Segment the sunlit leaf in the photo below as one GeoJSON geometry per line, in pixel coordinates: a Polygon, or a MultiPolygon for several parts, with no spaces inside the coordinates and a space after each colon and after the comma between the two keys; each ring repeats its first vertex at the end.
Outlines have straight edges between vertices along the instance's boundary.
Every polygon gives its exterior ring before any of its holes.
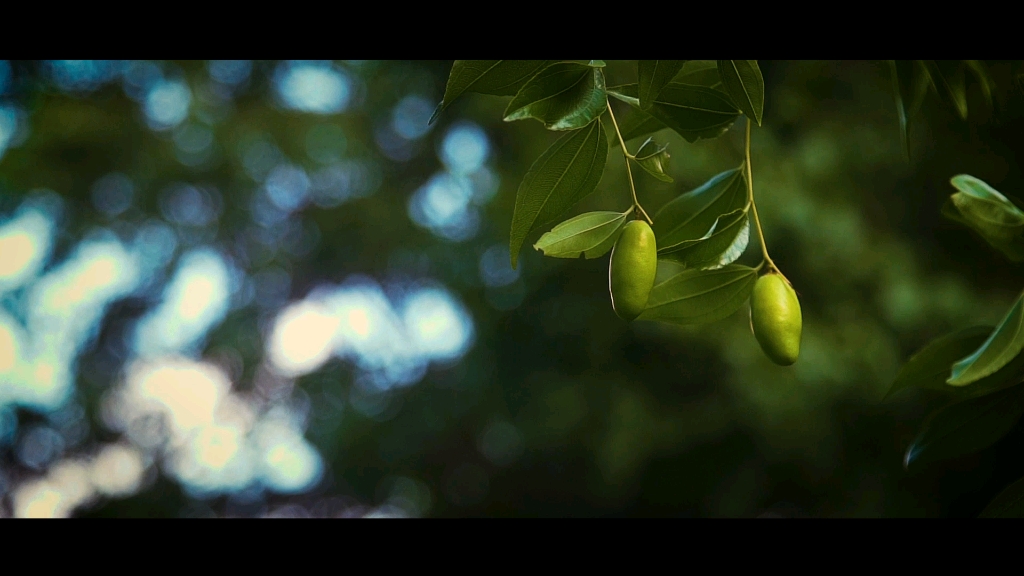
{"type": "Polygon", "coordinates": [[[740,209],[719,217],[705,236],[700,239],[685,241],[663,251],[659,249],[659,258],[672,260],[683,264],[688,268],[705,268],[720,267],[735,261],[745,248],[749,237],[749,223],[746,209],[740,209]]]}
{"type": "Polygon", "coordinates": [[[1003,195],[978,178],[962,174],[952,178],[951,182],[959,191],[950,197],[950,205],[944,206],[943,213],[949,217],[971,228],[1012,261],[1024,261],[1024,213],[1003,195]]]}
{"type": "Polygon", "coordinates": [[[764,101],[764,83],[762,75],[756,60],[719,60],[717,64],[720,77],[734,104],[749,118],[753,119],[760,127],[763,113],[764,101]]]}
{"type": "Polygon", "coordinates": [[[659,180],[666,182],[673,182],[673,180],[665,171],[665,167],[670,156],[667,151],[668,144],[659,147],[652,139],[648,139],[638,150],[635,155],[636,162],[647,172],[659,180]]]}
{"type": "Polygon", "coordinates": [[[994,498],[979,515],[980,518],[1024,518],[1024,478],[1021,478],[1009,486],[994,498]]]}
{"type": "Polygon", "coordinates": [[[708,87],[714,89],[722,89],[723,85],[718,70],[717,61],[711,60],[688,60],[672,81],[674,83],[688,84],[708,87]]]}
{"type": "Polygon", "coordinates": [[[952,404],[933,413],[925,422],[920,433],[907,449],[904,458],[904,466],[908,469],[929,463],[958,457],[976,452],[988,447],[1012,430],[1024,412],[1024,386],[1017,386],[986,396],[952,404]]]}
{"type": "Polygon", "coordinates": [[[720,269],[708,271],[685,270],[657,284],[652,288],[646,308],[638,318],[679,324],[698,324],[718,321],[731,315],[747,301],[755,283],[757,274],[753,268],[733,264],[720,269]]]}
{"type": "Polygon", "coordinates": [[[685,242],[704,238],[709,232],[721,216],[743,209],[747,203],[747,191],[742,169],[733,169],[718,174],[697,188],[682,194],[665,205],[655,214],[653,226],[658,245],[659,254],[667,253],[685,242]]]}
{"type": "Polygon", "coordinates": [[[645,110],[649,108],[664,86],[668,84],[684,66],[685,60],[638,60],[638,97],[640,107],[645,110]]]}
{"type": "Polygon", "coordinates": [[[1024,293],[1014,303],[1002,321],[984,342],[974,352],[952,365],[951,374],[946,383],[956,386],[966,386],[994,373],[1008,364],[1019,355],[1024,346],[1024,293]]]}
{"type": "Polygon", "coordinates": [[[515,96],[506,109],[504,120],[511,121],[533,118],[542,122],[546,128],[553,130],[572,130],[581,128],[594,120],[606,110],[606,99],[604,75],[601,69],[575,63],[559,63],[547,67],[527,82],[515,96]]]}
{"type": "Polygon", "coordinates": [[[965,82],[963,65],[960,61],[944,60],[926,60],[924,63],[930,75],[934,86],[941,99],[945,102],[963,119],[967,119],[968,111],[966,97],[965,82]]]}
{"type": "Polygon", "coordinates": [[[608,144],[602,122],[593,122],[582,129],[563,135],[533,163],[518,190],[512,221],[510,240],[511,263],[513,268],[517,266],[518,255],[526,236],[532,231],[559,216],[584,197],[594,191],[602,175],[607,158],[608,144]]]}
{"type": "Polygon", "coordinates": [[[624,213],[612,212],[589,212],[574,217],[561,223],[540,237],[534,248],[543,252],[545,256],[563,258],[579,258],[582,254],[587,258],[597,258],[610,251],[627,220],[628,215],[632,213],[632,208],[624,213]]]}
{"type": "Polygon", "coordinates": [[[428,122],[433,123],[444,109],[465,92],[472,92],[502,96],[513,95],[534,75],[551,62],[547,60],[456,60],[450,73],[443,99],[428,122]]]}
{"type": "Polygon", "coordinates": [[[735,237],[733,241],[727,249],[718,256],[717,262],[702,266],[706,269],[717,269],[733,263],[741,256],[746,249],[748,245],[750,234],[750,228],[749,217],[745,217],[742,224],[737,224],[739,227],[739,232],[735,237]]]}

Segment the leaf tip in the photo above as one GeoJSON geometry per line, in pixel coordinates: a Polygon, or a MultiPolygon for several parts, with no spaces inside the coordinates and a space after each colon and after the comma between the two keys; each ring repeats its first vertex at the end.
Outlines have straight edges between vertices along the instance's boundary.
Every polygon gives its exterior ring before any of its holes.
{"type": "Polygon", "coordinates": [[[428,126],[433,125],[436,121],[440,115],[443,110],[444,103],[442,100],[435,109],[428,121],[428,126]]]}

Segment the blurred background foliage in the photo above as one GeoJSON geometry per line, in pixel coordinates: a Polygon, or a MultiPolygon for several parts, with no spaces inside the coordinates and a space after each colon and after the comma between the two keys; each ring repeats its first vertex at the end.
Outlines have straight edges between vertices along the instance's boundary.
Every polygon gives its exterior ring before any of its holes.
{"type": "MultiPolygon", "coordinates": [[[[931,96],[910,130],[910,161],[903,156],[888,67],[882,62],[761,61],[767,91],[763,126],[752,133],[754,189],[771,254],[799,292],[805,321],[801,358],[789,369],[771,364],[752,337],[745,309],[720,323],[690,328],[618,320],[609,303],[606,260],[544,259],[528,239],[517,270],[509,267],[508,234],[517,186],[532,162],[559,136],[533,121],[502,123],[507,98],[467,94],[431,125],[426,123],[443,93],[451,62],[397,61],[292,62],[0,61],[0,516],[629,516],[728,517],[972,516],[1023,470],[1019,430],[984,452],[909,475],[901,468],[903,452],[936,399],[920,391],[880,403],[901,364],[926,342],[956,328],[997,323],[1024,284],[1024,275],[967,230],[938,215],[955,174],[973,174],[1013,198],[1024,185],[1016,158],[1024,149],[1017,63],[989,62],[999,92],[994,110],[986,106],[978,85],[967,86],[971,114],[966,123],[931,96]]],[[[649,212],[742,160],[742,129],[691,145],[667,130],[674,184],[637,174],[639,196],[649,212]]],[[[598,191],[574,210],[624,210],[630,204],[625,169],[614,147],[598,191]]],[[[634,63],[608,61],[608,85],[635,81],[634,63]]],[[[756,265],[760,251],[752,245],[739,262],[756,265]]]]}

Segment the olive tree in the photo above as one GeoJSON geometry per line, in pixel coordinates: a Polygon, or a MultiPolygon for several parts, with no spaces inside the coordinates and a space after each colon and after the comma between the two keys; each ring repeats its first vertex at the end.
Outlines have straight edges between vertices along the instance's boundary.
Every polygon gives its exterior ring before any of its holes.
{"type": "MultiPolygon", "coordinates": [[[[506,122],[534,119],[550,130],[565,133],[531,164],[518,188],[510,230],[511,267],[515,268],[524,243],[542,230],[532,247],[549,257],[594,259],[609,255],[609,290],[612,307],[621,319],[697,325],[722,320],[748,305],[752,333],[769,359],[785,367],[799,360],[802,318],[796,290],[771,258],[757,212],[750,144],[752,128],[763,125],[766,84],[756,60],[640,60],[635,63],[635,82],[607,86],[604,60],[460,60],[453,63],[444,94],[431,122],[464,93],[511,97],[503,115],[506,122]],[[738,124],[744,128],[744,156],[737,166],[676,197],[652,215],[642,205],[634,171],[670,183],[668,145],[657,141],[658,133],[670,129],[691,143],[720,137],[738,124]],[[628,198],[609,210],[582,213],[556,223],[595,190],[607,165],[610,149],[619,147],[628,179],[628,198]],[[754,267],[737,264],[754,230],[762,261],[754,267]]],[[[1024,293],[997,326],[968,327],[934,340],[907,361],[890,387],[886,398],[913,387],[934,390],[948,397],[945,405],[926,418],[916,439],[905,449],[904,466],[909,469],[983,450],[1013,429],[1024,409],[1024,293]]],[[[929,94],[935,94],[963,120],[968,118],[966,88],[969,73],[991,107],[996,87],[984,62],[968,61],[888,61],[902,147],[909,158],[908,128],[929,94]]],[[[1014,263],[1024,261],[1024,211],[987,183],[966,173],[950,177],[954,192],[941,209],[943,215],[967,227],[1014,263]]],[[[1024,478],[1010,486],[987,507],[982,516],[1024,516],[1024,478]]]]}

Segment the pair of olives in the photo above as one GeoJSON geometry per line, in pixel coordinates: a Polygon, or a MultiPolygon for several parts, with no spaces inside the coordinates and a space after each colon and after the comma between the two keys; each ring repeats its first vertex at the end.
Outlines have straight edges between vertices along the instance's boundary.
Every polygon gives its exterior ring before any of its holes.
{"type": "MultiPolygon", "coordinates": [[[[620,318],[632,322],[645,308],[654,283],[657,267],[657,249],[655,235],[647,223],[639,219],[627,223],[612,249],[609,265],[609,287],[613,309],[620,318]]],[[[750,302],[753,332],[763,351],[775,363],[785,366],[792,365],[798,358],[802,327],[802,318],[798,298],[787,280],[779,273],[773,271],[758,278],[754,286],[750,302]]]]}

